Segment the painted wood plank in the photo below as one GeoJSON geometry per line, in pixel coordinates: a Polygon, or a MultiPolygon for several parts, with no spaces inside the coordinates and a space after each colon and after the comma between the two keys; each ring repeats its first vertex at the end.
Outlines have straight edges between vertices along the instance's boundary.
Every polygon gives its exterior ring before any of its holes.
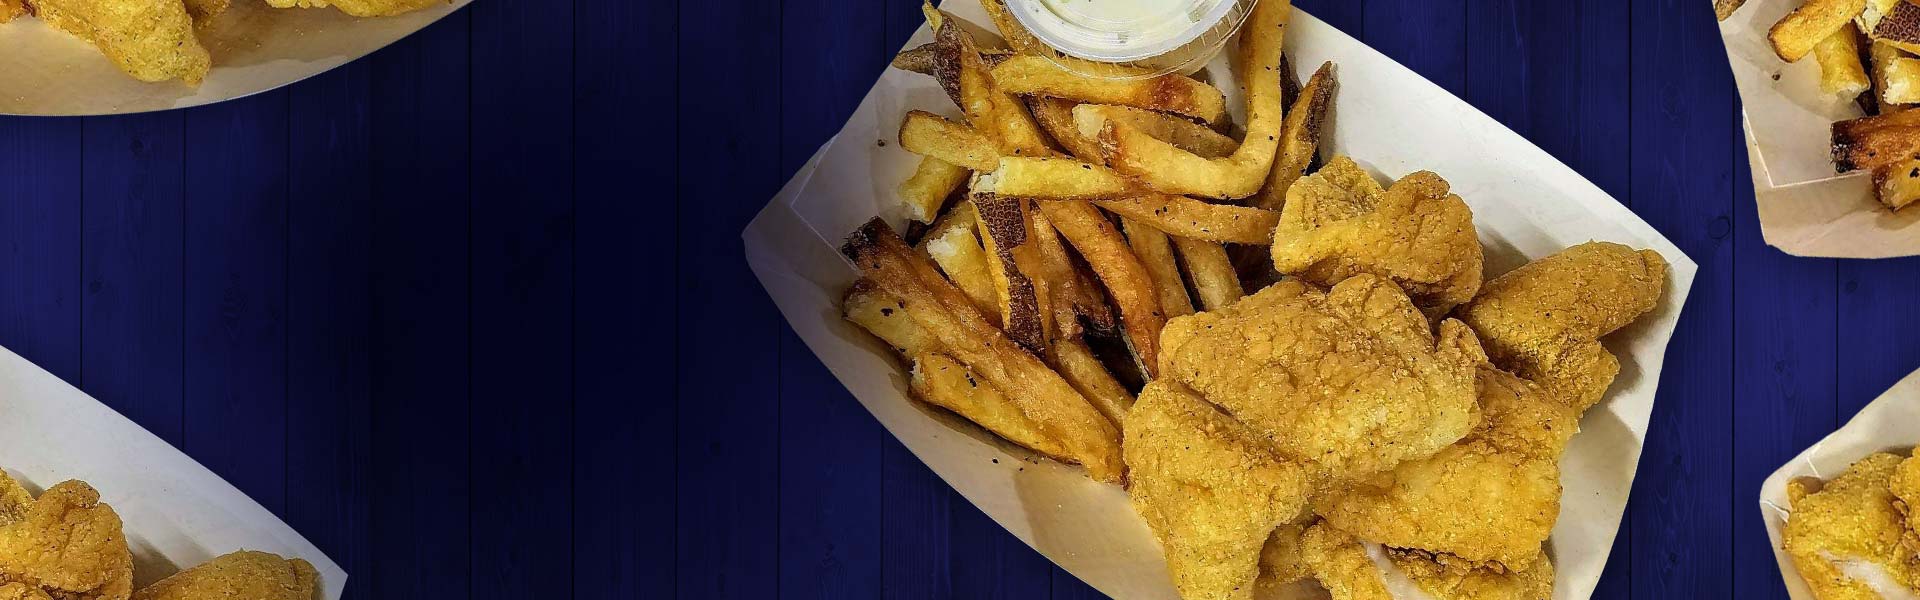
{"type": "Polygon", "coordinates": [[[288,164],[287,93],[280,90],[187,111],[185,123],[184,364],[184,450],[276,514],[286,515],[286,279],[288,164]]]}
{"type": "Polygon", "coordinates": [[[1630,507],[1633,598],[1729,597],[1731,521],[1730,467],[1733,361],[1728,349],[1732,337],[1734,248],[1732,210],[1735,130],[1733,91],[1720,42],[1705,3],[1670,0],[1631,5],[1630,186],[1632,207],[1702,266],[1664,364],[1659,392],[1630,507]]]}
{"type": "Polygon", "coordinates": [[[1055,568],[1046,558],[1009,533],[956,492],[949,492],[951,508],[949,530],[952,597],[987,600],[1008,600],[1050,597],[1052,574],[1055,568]]]}
{"type": "MultiPolygon", "coordinates": [[[[1463,96],[1466,74],[1466,2],[1462,0],[1370,0],[1362,16],[1365,35],[1361,37],[1369,46],[1392,58],[1457,96],[1463,96]]],[[[1366,76],[1358,73],[1349,76],[1366,76]]]]}
{"type": "Polygon", "coordinates": [[[678,317],[673,324],[680,367],[674,375],[677,427],[677,596],[685,598],[767,598],[778,594],[778,388],[780,319],[745,264],[739,233],[785,179],[777,137],[781,127],[777,93],[737,93],[746,73],[759,86],[777,85],[781,60],[779,36],[769,32],[783,18],[778,4],[685,0],[679,3],[677,112],[681,123],[701,123],[702,127],[677,132],[676,229],[683,234],[676,257],[678,317]]]}
{"type": "Polygon", "coordinates": [[[81,125],[78,119],[13,119],[0,119],[0,181],[6,182],[0,197],[0,251],[0,265],[10,282],[0,288],[0,344],[71,383],[80,381],[80,275],[81,125]]]}
{"type": "Polygon", "coordinates": [[[574,349],[574,250],[572,2],[478,3],[466,9],[472,21],[472,75],[471,350],[471,430],[473,479],[472,596],[479,599],[571,595],[572,581],[574,349]]]}
{"type": "MultiPolygon", "coordinates": [[[[1330,24],[1357,39],[1365,39],[1365,11],[1368,0],[1295,0],[1295,6],[1330,24]]],[[[1386,0],[1372,0],[1377,2],[1386,0]]]]}
{"type": "MultiPolygon", "coordinates": [[[[367,233],[371,218],[371,76],[366,61],[352,63],[295,85],[289,89],[289,162],[288,225],[287,288],[287,422],[288,522],[349,573],[368,573],[374,558],[369,542],[370,471],[377,465],[371,453],[371,366],[368,360],[372,331],[370,278],[373,258],[367,233]]],[[[346,592],[354,596],[371,595],[370,577],[350,577],[346,592]]]]}
{"type": "Polygon", "coordinates": [[[1839,292],[1836,328],[1836,363],[1839,377],[1836,392],[1836,421],[1843,423],[1901,379],[1920,367],[1920,343],[1914,334],[1920,331],[1920,313],[1913,310],[1914,298],[1920,298],[1920,257],[1874,261],[1840,261],[1837,274],[1839,292]]]}
{"type": "Polygon", "coordinates": [[[184,161],[182,112],[88,118],[84,124],[83,274],[81,389],[177,447],[182,443],[184,339],[183,330],[184,161]]]}
{"type": "Polygon", "coordinates": [[[371,445],[376,461],[369,501],[370,544],[376,554],[369,572],[351,574],[367,582],[368,598],[469,598],[472,527],[471,407],[470,274],[469,11],[462,11],[368,58],[373,99],[369,106],[371,171],[369,242],[371,248],[369,386],[373,397],[371,445]]]}

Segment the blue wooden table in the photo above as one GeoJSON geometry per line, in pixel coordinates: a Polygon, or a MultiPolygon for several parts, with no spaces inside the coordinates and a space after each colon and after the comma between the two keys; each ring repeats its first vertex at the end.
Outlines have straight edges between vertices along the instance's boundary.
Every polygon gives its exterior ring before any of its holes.
{"type": "MultiPolygon", "coordinates": [[[[1084,598],[1098,595],[1008,535],[932,475],[853,401],[786,327],[745,267],[738,232],[779,186],[840,124],[921,19],[915,0],[680,1],[482,1],[390,49],[293,87],[201,109],[84,119],[0,118],[0,342],[139,421],[283,516],[353,573],[349,598],[1084,598]]],[[[1755,504],[1761,479],[1920,363],[1920,260],[1841,261],[1792,258],[1766,246],[1758,233],[1732,82],[1706,0],[1397,0],[1300,0],[1299,4],[1473,103],[1565,161],[1643,216],[1702,265],[1670,353],[1630,509],[1598,598],[1785,598],[1755,504]]]]}

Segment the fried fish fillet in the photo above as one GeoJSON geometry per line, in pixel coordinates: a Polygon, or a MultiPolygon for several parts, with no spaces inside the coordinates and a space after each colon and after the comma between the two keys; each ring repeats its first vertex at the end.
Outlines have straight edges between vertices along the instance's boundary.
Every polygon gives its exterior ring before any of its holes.
{"type": "Polygon", "coordinates": [[[16,503],[25,493],[16,481],[0,476],[0,520],[0,581],[23,584],[64,600],[126,600],[132,592],[132,559],[120,518],[110,506],[100,502],[98,491],[83,482],[70,481],[55,485],[20,511],[16,503]]]}
{"type": "Polygon", "coordinates": [[[1322,523],[1309,528],[1302,539],[1302,555],[1317,579],[1335,600],[1546,600],[1551,597],[1554,583],[1554,567],[1538,547],[1522,571],[1477,565],[1448,555],[1389,548],[1361,542],[1352,535],[1322,523]]]}
{"type": "Polygon", "coordinates": [[[1400,289],[1385,279],[1363,274],[1346,280],[1325,293],[1294,280],[1280,282],[1225,308],[1174,319],[1163,332],[1162,376],[1189,386],[1264,437],[1280,456],[1336,478],[1362,477],[1386,471],[1405,461],[1427,458],[1466,436],[1479,421],[1474,374],[1481,356],[1472,333],[1458,322],[1444,322],[1438,348],[1426,321],[1400,289]]]}
{"type": "Polygon", "coordinates": [[[1303,514],[1310,484],[1306,471],[1271,452],[1256,433],[1214,408],[1181,384],[1162,378],[1146,385],[1125,422],[1124,455],[1132,483],[1129,488],[1132,503],[1162,544],[1174,585],[1184,600],[1251,600],[1260,572],[1261,550],[1276,527],[1303,514]]]}
{"type": "Polygon", "coordinates": [[[53,600],[44,591],[24,584],[16,583],[0,585],[0,600],[53,600]]]}
{"type": "Polygon", "coordinates": [[[1259,563],[1260,570],[1258,583],[1262,588],[1277,587],[1312,578],[1312,572],[1306,563],[1301,544],[1303,536],[1310,522],[1303,518],[1300,522],[1283,524],[1275,529],[1262,548],[1259,563]]]}
{"type": "Polygon", "coordinates": [[[349,15],[360,17],[373,17],[392,16],[423,9],[440,4],[444,4],[449,0],[267,0],[268,4],[275,8],[324,8],[331,7],[349,15]]]}
{"type": "Polygon", "coordinates": [[[211,67],[210,55],[194,35],[194,22],[183,0],[28,0],[33,12],[48,23],[95,45],[121,70],[142,81],[156,82],[179,79],[190,85],[199,85],[211,67]]]}
{"type": "Polygon", "coordinates": [[[1906,531],[1889,485],[1903,458],[1893,454],[1879,453],[1858,461],[1816,491],[1805,481],[1790,481],[1788,491],[1792,507],[1783,531],[1783,546],[1803,578],[1819,600],[1881,600],[1881,588],[1904,586],[1907,590],[1920,590],[1920,569],[1916,568],[1913,553],[1901,544],[1906,531]]]}
{"type": "Polygon", "coordinates": [[[1905,515],[1907,531],[1903,539],[1909,554],[1916,560],[1920,560],[1920,456],[1904,460],[1896,471],[1890,482],[1890,490],[1897,499],[1897,507],[1905,515]]]}
{"type": "MultiPolygon", "coordinates": [[[[26,7],[23,0],[0,0],[0,23],[5,23],[26,14],[26,7]]],[[[0,600],[6,600],[5,595],[0,595],[0,600]]]]}
{"type": "Polygon", "coordinates": [[[1450,554],[1471,561],[1495,561],[1519,571],[1533,562],[1558,519],[1561,496],[1559,458],[1578,428],[1578,415],[1570,408],[1548,397],[1530,382],[1489,367],[1479,371],[1479,399],[1483,422],[1471,435],[1430,458],[1407,462],[1390,472],[1358,482],[1317,502],[1317,511],[1329,524],[1364,539],[1390,546],[1450,554]]]}
{"type": "Polygon", "coordinates": [[[225,12],[230,4],[230,0],[185,0],[185,5],[195,24],[199,26],[204,26],[214,18],[225,12]]]}
{"type": "Polygon", "coordinates": [[[1533,381],[1580,412],[1598,403],[1620,369],[1618,361],[1596,340],[1624,326],[1657,307],[1665,287],[1669,263],[1656,252],[1603,242],[1587,242],[1534,261],[1490,281],[1479,295],[1455,312],[1455,316],[1474,328],[1497,366],[1533,381]]]}
{"type": "Polygon", "coordinates": [[[314,567],[305,560],[284,558],[270,553],[242,551],[219,557],[199,566],[176,574],[144,588],[131,597],[135,600],[212,600],[216,599],[275,600],[312,600],[315,596],[318,574],[314,567]]]}
{"type": "Polygon", "coordinates": [[[1449,184],[1436,174],[1424,171],[1408,175],[1385,190],[1353,161],[1342,155],[1290,187],[1274,237],[1272,256],[1276,271],[1328,287],[1357,274],[1366,273],[1387,277],[1403,288],[1418,307],[1437,316],[1472,298],[1482,283],[1483,253],[1472,219],[1472,212],[1459,196],[1451,194],[1449,184]]]}

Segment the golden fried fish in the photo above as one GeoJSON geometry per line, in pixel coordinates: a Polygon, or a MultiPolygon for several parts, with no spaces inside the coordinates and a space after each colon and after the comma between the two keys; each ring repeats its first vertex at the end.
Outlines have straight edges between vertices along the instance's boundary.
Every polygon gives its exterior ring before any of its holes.
{"type": "Polygon", "coordinates": [[[1482,356],[1471,332],[1458,322],[1443,322],[1438,347],[1427,322],[1400,289],[1386,279],[1361,274],[1323,292],[1294,280],[1280,282],[1225,308],[1173,319],[1162,333],[1162,375],[1189,386],[1264,437],[1278,455],[1335,478],[1358,478],[1386,471],[1405,461],[1427,458],[1466,436],[1479,421],[1474,374],[1482,356]]]}
{"type": "Polygon", "coordinates": [[[1890,482],[1890,490],[1897,498],[1897,507],[1905,515],[1907,531],[1904,538],[1908,552],[1916,560],[1920,560],[1920,456],[1904,460],[1896,471],[1890,482]]]}
{"type": "Polygon", "coordinates": [[[0,600],[53,600],[43,591],[34,587],[19,583],[12,583],[0,585],[0,600]]]}
{"type": "Polygon", "coordinates": [[[1551,394],[1581,412],[1598,403],[1620,368],[1618,361],[1596,340],[1629,324],[1657,306],[1666,286],[1668,263],[1658,253],[1605,242],[1587,242],[1534,261],[1492,280],[1478,296],[1455,312],[1456,317],[1473,327],[1497,366],[1538,383],[1551,394]]]}
{"type": "Polygon", "coordinates": [[[1258,582],[1261,587],[1276,587],[1313,578],[1302,554],[1301,541],[1309,522],[1302,518],[1302,522],[1284,524],[1276,528],[1262,547],[1259,564],[1260,572],[1258,582]]]}
{"type": "Polygon", "coordinates": [[[1262,548],[1276,527],[1303,514],[1310,483],[1305,471],[1269,451],[1258,435],[1214,408],[1183,385],[1163,378],[1148,384],[1127,417],[1124,430],[1124,455],[1131,479],[1129,491],[1133,505],[1162,544],[1174,585],[1184,600],[1251,600],[1259,574],[1262,548]]]}
{"type": "Polygon", "coordinates": [[[183,0],[28,0],[33,12],[48,23],[95,45],[121,70],[138,79],[151,82],[179,79],[190,85],[198,85],[210,70],[211,56],[195,37],[193,20],[183,0]]]}
{"type": "Polygon", "coordinates": [[[447,3],[448,0],[266,0],[269,5],[276,8],[322,8],[331,7],[349,15],[360,17],[377,17],[397,15],[447,3]]]}
{"type": "Polygon", "coordinates": [[[1558,519],[1561,496],[1559,458],[1578,429],[1578,414],[1548,397],[1530,382],[1488,367],[1479,372],[1479,398],[1483,422],[1471,435],[1428,459],[1405,462],[1389,473],[1355,482],[1348,489],[1317,501],[1317,512],[1332,526],[1384,545],[1450,554],[1471,561],[1496,561],[1514,569],[1523,569],[1534,560],[1558,519]]]}
{"type": "Polygon", "coordinates": [[[1385,190],[1354,162],[1342,155],[1291,186],[1274,237],[1272,255],[1276,271],[1328,287],[1357,274],[1369,273],[1385,277],[1400,285],[1422,310],[1437,316],[1472,298],[1482,284],[1483,253],[1468,205],[1451,193],[1447,182],[1434,173],[1423,171],[1408,175],[1385,190]]]}
{"type": "MultiPolygon", "coordinates": [[[[16,517],[0,523],[0,581],[25,584],[64,600],[127,600],[132,588],[132,559],[120,518],[111,507],[101,502],[97,490],[83,482],[69,481],[54,486],[32,502],[16,517]]],[[[18,499],[16,494],[0,491],[0,496],[18,499]]],[[[8,480],[0,484],[16,488],[18,484],[8,480]]]]}
{"type": "Polygon", "coordinates": [[[195,24],[203,27],[214,18],[224,13],[230,5],[230,0],[185,0],[185,5],[195,24]]]}
{"type": "Polygon", "coordinates": [[[1903,458],[1893,454],[1879,453],[1858,461],[1816,491],[1808,481],[1790,481],[1788,492],[1792,506],[1783,531],[1783,546],[1803,578],[1819,600],[1881,600],[1881,589],[1920,590],[1920,573],[1916,569],[1913,553],[1901,544],[1906,531],[1889,485],[1903,458]]]}
{"type": "Polygon", "coordinates": [[[1551,597],[1554,584],[1554,566],[1537,547],[1522,571],[1501,568],[1497,565],[1479,565],[1443,554],[1397,549],[1362,542],[1350,534],[1321,523],[1308,529],[1302,539],[1302,554],[1315,577],[1330,593],[1334,600],[1546,600],[1551,597]]]}
{"type": "MultiPolygon", "coordinates": [[[[6,23],[15,18],[25,15],[27,11],[23,0],[0,0],[0,23],[6,23]]],[[[0,596],[0,600],[5,600],[6,596],[0,596]]]]}
{"type": "Polygon", "coordinates": [[[219,557],[197,567],[175,574],[135,593],[132,600],[213,600],[217,599],[254,600],[313,600],[319,575],[312,565],[302,559],[287,559],[271,553],[242,551],[219,557]]]}

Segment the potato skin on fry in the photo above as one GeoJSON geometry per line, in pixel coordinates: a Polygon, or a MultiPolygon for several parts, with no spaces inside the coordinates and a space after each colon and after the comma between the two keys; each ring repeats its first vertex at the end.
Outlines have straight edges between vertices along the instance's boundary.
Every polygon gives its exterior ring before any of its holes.
{"type": "Polygon", "coordinates": [[[132,600],[311,600],[315,595],[319,576],[315,568],[305,560],[289,559],[265,552],[243,551],[221,556],[201,565],[166,578],[134,594],[132,600]]]}

